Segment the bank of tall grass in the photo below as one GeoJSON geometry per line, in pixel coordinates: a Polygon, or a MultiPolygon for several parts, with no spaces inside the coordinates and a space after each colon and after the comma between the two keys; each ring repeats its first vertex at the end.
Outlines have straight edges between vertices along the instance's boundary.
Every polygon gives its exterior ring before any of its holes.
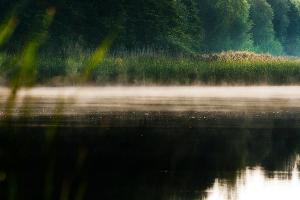
{"type": "MultiPolygon", "coordinates": [[[[152,85],[194,85],[198,84],[213,85],[227,84],[232,85],[252,85],[267,84],[272,85],[295,84],[300,84],[300,60],[297,58],[281,57],[275,57],[268,55],[261,55],[245,52],[233,52],[217,54],[197,55],[169,55],[164,53],[146,52],[124,53],[112,54],[104,58],[102,62],[96,65],[88,78],[84,82],[80,81],[90,55],[90,53],[78,52],[77,53],[65,55],[46,54],[40,55],[39,59],[36,63],[36,78],[37,84],[50,85],[152,85]]],[[[12,65],[2,58],[1,63],[1,69],[2,83],[8,84],[10,79],[14,77],[14,67],[6,68],[5,65],[12,65]]]]}

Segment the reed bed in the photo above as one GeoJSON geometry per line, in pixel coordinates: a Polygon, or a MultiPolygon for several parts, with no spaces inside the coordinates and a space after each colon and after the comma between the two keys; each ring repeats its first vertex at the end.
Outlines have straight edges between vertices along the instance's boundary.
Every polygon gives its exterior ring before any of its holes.
{"type": "MultiPolygon", "coordinates": [[[[80,81],[86,67],[86,64],[91,56],[91,51],[85,52],[79,49],[73,49],[68,52],[59,55],[51,54],[41,54],[36,64],[36,76],[37,84],[46,85],[133,85],[195,85],[199,84],[210,85],[219,85],[223,84],[234,85],[258,85],[262,84],[271,85],[296,84],[300,84],[300,59],[293,57],[276,57],[265,54],[257,54],[249,52],[225,52],[217,54],[185,55],[172,55],[165,53],[156,53],[151,51],[112,53],[94,66],[89,77],[83,81],[80,81]]],[[[1,76],[0,80],[2,84],[9,84],[9,80],[14,76],[14,56],[2,54],[0,60],[0,64],[1,76]]]]}

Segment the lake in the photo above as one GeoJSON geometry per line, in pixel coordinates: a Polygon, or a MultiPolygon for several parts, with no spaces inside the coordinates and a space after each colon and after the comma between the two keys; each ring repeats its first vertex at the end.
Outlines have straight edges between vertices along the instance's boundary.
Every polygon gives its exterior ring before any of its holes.
{"type": "Polygon", "coordinates": [[[20,90],[13,96],[8,88],[0,88],[0,199],[22,199],[26,200],[41,199],[81,200],[88,199],[156,199],[169,200],[215,199],[219,200],[240,199],[300,199],[300,86],[210,87],[123,87],[67,87],[47,88],[39,87],[20,90]]]}

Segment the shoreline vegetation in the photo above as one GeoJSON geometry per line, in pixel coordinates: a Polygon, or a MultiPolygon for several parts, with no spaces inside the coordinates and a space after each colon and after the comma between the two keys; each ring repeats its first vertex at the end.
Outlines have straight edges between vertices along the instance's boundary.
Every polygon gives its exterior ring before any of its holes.
{"type": "MultiPolygon", "coordinates": [[[[300,57],[273,56],[268,54],[257,54],[245,51],[227,52],[208,54],[178,55],[171,55],[166,53],[151,51],[142,51],[131,53],[117,53],[108,55],[98,62],[90,69],[89,76],[83,80],[82,77],[93,54],[74,48],[72,53],[64,54],[60,56],[54,55],[41,54],[35,62],[34,67],[30,73],[22,74],[35,82],[30,82],[30,86],[36,85],[45,86],[80,86],[91,85],[96,86],[119,85],[225,85],[296,85],[300,83],[300,57]]],[[[0,85],[6,86],[10,86],[18,73],[18,69],[23,67],[18,65],[17,56],[2,54],[0,56],[0,85]]],[[[19,83],[28,87],[28,84],[19,83]]],[[[21,80],[27,80],[24,76],[21,80]]]]}
{"type": "Polygon", "coordinates": [[[217,0],[185,0],[137,1],[104,0],[100,2],[78,1],[71,0],[50,2],[2,0],[0,16],[0,85],[9,86],[16,92],[20,87],[43,86],[60,86],[151,85],[296,85],[300,83],[300,2],[293,0],[245,0],[241,1],[217,0]]]}

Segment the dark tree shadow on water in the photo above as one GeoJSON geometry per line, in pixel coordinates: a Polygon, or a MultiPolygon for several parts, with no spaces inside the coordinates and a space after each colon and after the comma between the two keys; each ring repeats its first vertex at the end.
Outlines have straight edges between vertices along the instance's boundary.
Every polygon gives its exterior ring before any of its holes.
{"type": "MultiPolygon", "coordinates": [[[[197,199],[205,196],[206,189],[212,186],[216,178],[226,180],[234,187],[238,172],[250,167],[261,166],[267,171],[291,171],[296,157],[299,153],[300,135],[299,129],[293,127],[282,129],[274,127],[270,128],[217,128],[207,127],[189,128],[184,126],[177,128],[167,128],[151,126],[147,119],[138,121],[134,127],[109,125],[110,117],[106,116],[105,126],[102,119],[86,126],[76,125],[80,120],[64,116],[52,117],[39,117],[39,120],[18,118],[11,124],[1,125],[0,144],[1,176],[6,178],[0,181],[0,198],[9,199],[8,191],[18,196],[17,199],[121,199],[197,199]]],[[[173,117],[174,122],[178,124],[182,123],[182,119],[173,117]]],[[[97,116],[85,116],[81,118],[95,119],[97,116]]],[[[112,118],[112,123],[117,123],[112,118]]]]}

